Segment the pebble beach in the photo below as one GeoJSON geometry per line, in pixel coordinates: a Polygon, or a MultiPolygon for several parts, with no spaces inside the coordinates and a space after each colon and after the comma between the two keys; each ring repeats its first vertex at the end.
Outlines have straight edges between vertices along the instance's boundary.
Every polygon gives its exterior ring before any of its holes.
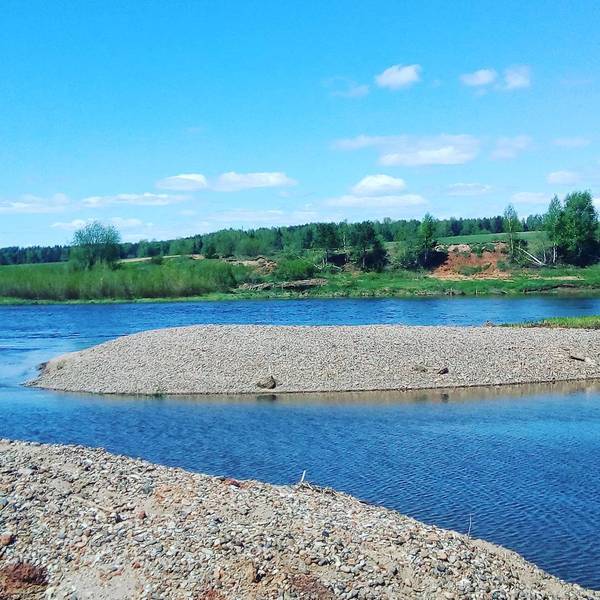
{"type": "Polygon", "coordinates": [[[306,482],[288,487],[209,476],[111,454],[99,449],[0,440],[0,597],[4,600],[31,598],[80,600],[173,599],[217,600],[250,599],[474,599],[598,599],[600,594],[560,581],[537,568],[512,551],[450,531],[429,526],[394,512],[306,482]]]}
{"type": "Polygon", "coordinates": [[[381,325],[363,326],[306,327],[237,325],[229,326],[207,325],[147,331],[119,338],[85,350],[57,357],[45,364],[31,385],[64,391],[119,394],[243,394],[302,392],[325,392],[424,389],[570,381],[600,378],[600,330],[485,327],[416,327],[381,325]]]}

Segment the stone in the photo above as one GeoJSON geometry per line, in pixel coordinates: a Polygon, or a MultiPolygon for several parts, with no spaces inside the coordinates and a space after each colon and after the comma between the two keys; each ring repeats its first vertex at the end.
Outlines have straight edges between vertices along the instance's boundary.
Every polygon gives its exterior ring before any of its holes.
{"type": "Polygon", "coordinates": [[[276,387],[277,383],[273,376],[269,375],[269,376],[262,378],[256,383],[257,387],[258,387],[262,389],[273,389],[276,387]]]}
{"type": "Polygon", "coordinates": [[[5,547],[10,545],[14,543],[16,539],[15,535],[9,532],[4,534],[0,535],[0,547],[5,547]]]}

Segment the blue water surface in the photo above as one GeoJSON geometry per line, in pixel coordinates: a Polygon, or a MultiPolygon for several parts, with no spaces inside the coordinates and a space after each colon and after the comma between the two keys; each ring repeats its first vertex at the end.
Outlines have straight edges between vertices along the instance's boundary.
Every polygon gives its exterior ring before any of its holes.
{"type": "Polygon", "coordinates": [[[527,298],[521,299],[453,298],[429,299],[320,300],[0,307],[0,437],[101,446],[112,451],[207,473],[293,484],[306,469],[309,481],[336,488],[434,524],[470,534],[510,547],[553,574],[600,590],[600,390],[594,385],[522,388],[491,393],[443,393],[348,395],[299,397],[219,398],[129,398],[56,393],[19,386],[34,374],[36,365],[54,355],[88,346],[126,333],[153,328],[203,323],[336,324],[394,323],[471,325],[487,321],[514,322],[561,315],[600,314],[599,298],[527,298]]]}

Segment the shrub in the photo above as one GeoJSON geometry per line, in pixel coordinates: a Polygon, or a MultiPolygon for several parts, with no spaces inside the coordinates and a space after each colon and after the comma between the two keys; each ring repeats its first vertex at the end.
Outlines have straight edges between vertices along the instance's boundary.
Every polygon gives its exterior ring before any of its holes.
{"type": "Polygon", "coordinates": [[[297,280],[310,278],[316,273],[316,267],[312,262],[306,259],[300,258],[295,259],[282,259],[278,264],[274,272],[274,276],[278,279],[285,280],[297,280]]]}

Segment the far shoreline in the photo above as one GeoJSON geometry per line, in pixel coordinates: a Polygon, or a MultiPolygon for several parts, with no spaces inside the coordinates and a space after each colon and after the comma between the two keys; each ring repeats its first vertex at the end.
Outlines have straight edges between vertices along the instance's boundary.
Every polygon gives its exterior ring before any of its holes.
{"type": "Polygon", "coordinates": [[[167,297],[79,299],[69,300],[27,299],[20,298],[0,297],[0,307],[7,306],[83,305],[118,304],[159,304],[172,303],[217,302],[281,300],[340,300],[347,299],[351,300],[388,299],[408,300],[433,299],[472,299],[477,298],[510,299],[543,298],[553,297],[558,298],[600,298],[600,288],[575,288],[557,289],[553,289],[514,293],[506,290],[492,291],[484,291],[476,293],[421,293],[387,294],[383,293],[363,294],[337,294],[299,293],[287,292],[279,294],[267,293],[238,294],[232,293],[217,293],[200,296],[167,297]]]}

